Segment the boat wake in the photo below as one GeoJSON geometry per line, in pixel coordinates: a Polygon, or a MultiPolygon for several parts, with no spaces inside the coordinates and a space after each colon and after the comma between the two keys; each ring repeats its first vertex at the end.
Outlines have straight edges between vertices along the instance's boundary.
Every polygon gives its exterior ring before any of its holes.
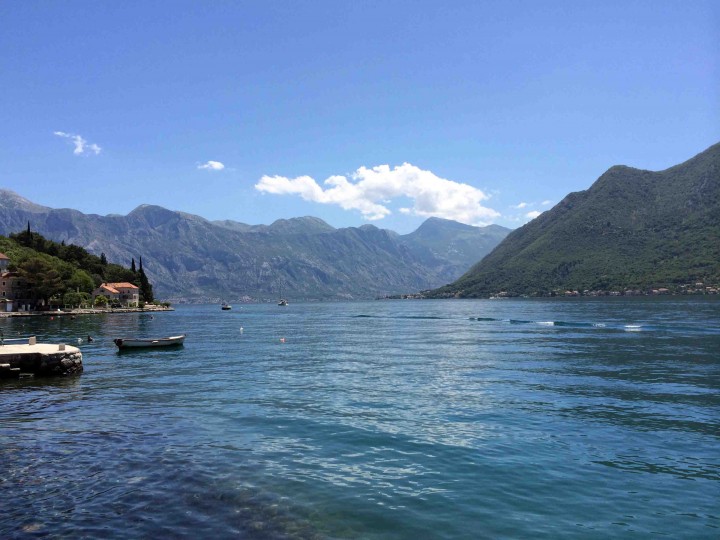
{"type": "MultiPolygon", "coordinates": [[[[558,330],[577,330],[638,333],[658,332],[663,333],[669,333],[682,332],[688,334],[717,334],[717,329],[704,326],[671,324],[669,325],[629,322],[574,321],[560,320],[548,320],[516,319],[495,317],[480,316],[476,317],[468,317],[466,320],[490,324],[506,324],[531,327],[539,327],[558,330]]],[[[457,317],[446,317],[430,315],[390,315],[368,314],[357,314],[350,317],[360,319],[414,320],[450,320],[457,319],[457,317]]]]}
{"type": "Polygon", "coordinates": [[[486,317],[469,317],[469,320],[481,322],[494,322],[507,323],[515,325],[532,325],[549,327],[570,328],[605,329],[612,330],[619,330],[639,332],[645,330],[659,328],[638,324],[622,324],[614,325],[602,322],[568,321],[560,321],[509,319],[486,317]]]}
{"type": "Polygon", "coordinates": [[[353,318],[365,318],[388,319],[397,319],[436,320],[444,320],[449,319],[448,317],[430,316],[390,316],[372,315],[362,314],[360,315],[354,315],[353,318]]]}

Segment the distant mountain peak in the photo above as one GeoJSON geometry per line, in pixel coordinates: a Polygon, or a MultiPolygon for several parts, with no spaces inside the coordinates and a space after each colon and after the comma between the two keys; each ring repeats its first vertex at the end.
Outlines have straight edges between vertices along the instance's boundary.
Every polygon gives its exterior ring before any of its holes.
{"type": "Polygon", "coordinates": [[[159,205],[147,204],[141,204],[129,213],[132,214],[141,214],[153,212],[173,212],[159,205]]]}
{"type": "Polygon", "coordinates": [[[49,207],[42,206],[32,202],[24,198],[13,191],[6,189],[0,189],[0,208],[10,210],[19,210],[34,213],[41,213],[49,211],[49,207]]]}
{"type": "Polygon", "coordinates": [[[418,228],[416,232],[421,230],[442,228],[456,230],[469,230],[477,229],[478,227],[466,224],[456,221],[444,218],[436,217],[433,216],[425,220],[418,228]]]}
{"type": "Polygon", "coordinates": [[[295,218],[283,219],[278,219],[266,228],[268,232],[288,234],[314,234],[326,232],[331,232],[336,229],[319,218],[310,216],[304,216],[295,218]]]}

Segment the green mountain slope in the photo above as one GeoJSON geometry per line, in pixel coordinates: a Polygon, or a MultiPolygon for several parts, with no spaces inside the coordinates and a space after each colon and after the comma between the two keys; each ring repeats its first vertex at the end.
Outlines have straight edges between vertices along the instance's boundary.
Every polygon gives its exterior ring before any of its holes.
{"type": "Polygon", "coordinates": [[[601,291],[679,286],[698,281],[717,283],[720,279],[720,144],[716,144],[688,161],[663,171],[653,172],[622,166],[612,167],[587,190],[571,194],[553,208],[510,234],[487,256],[454,283],[431,292],[430,296],[483,297],[504,291],[511,295],[532,294],[550,294],[555,290],[601,291]]]}
{"type": "MultiPolygon", "coordinates": [[[[10,259],[9,271],[18,274],[29,287],[27,298],[49,301],[60,305],[89,303],[91,291],[103,282],[132,282],[141,287],[139,273],[116,264],[108,263],[104,258],[90,254],[83,248],[76,245],[65,245],[48,240],[37,233],[22,231],[7,238],[0,235],[0,251],[10,259]]],[[[152,294],[151,285],[148,293],[152,294]]]]}

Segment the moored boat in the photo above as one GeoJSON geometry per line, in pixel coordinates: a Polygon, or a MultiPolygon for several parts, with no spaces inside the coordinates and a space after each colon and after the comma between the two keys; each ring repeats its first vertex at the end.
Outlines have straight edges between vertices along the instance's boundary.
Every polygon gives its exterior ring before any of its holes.
{"type": "Polygon", "coordinates": [[[221,310],[231,310],[232,308],[232,306],[225,302],[224,301],[221,305],[221,310]]]}
{"type": "Polygon", "coordinates": [[[288,301],[286,299],[282,299],[278,302],[278,306],[286,306],[288,305],[288,301]]]}
{"type": "Polygon", "coordinates": [[[185,333],[181,335],[162,338],[119,338],[112,340],[120,350],[134,348],[145,348],[166,347],[170,347],[183,345],[185,337],[185,333]]]}

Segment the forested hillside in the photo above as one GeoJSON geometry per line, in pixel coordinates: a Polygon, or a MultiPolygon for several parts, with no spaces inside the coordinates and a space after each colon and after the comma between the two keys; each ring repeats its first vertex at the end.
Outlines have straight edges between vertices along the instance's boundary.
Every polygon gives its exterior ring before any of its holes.
{"type": "Polygon", "coordinates": [[[152,286],[142,270],[134,268],[134,260],[130,269],[117,264],[108,263],[104,254],[96,257],[83,248],[75,245],[67,245],[63,242],[58,243],[47,239],[38,233],[28,230],[12,234],[8,237],[0,236],[0,251],[10,258],[9,271],[17,274],[28,285],[32,298],[65,305],[78,305],[90,301],[90,293],[102,282],[130,282],[141,288],[141,296],[146,303],[154,300],[152,286]]]}
{"type": "Polygon", "coordinates": [[[504,292],[509,295],[546,295],[567,290],[583,292],[642,291],[657,287],[675,290],[720,282],[720,143],[683,163],[658,173],[624,166],[613,166],[587,190],[570,194],[553,208],[510,234],[490,254],[454,283],[429,293],[429,296],[482,297],[504,292]]]}

